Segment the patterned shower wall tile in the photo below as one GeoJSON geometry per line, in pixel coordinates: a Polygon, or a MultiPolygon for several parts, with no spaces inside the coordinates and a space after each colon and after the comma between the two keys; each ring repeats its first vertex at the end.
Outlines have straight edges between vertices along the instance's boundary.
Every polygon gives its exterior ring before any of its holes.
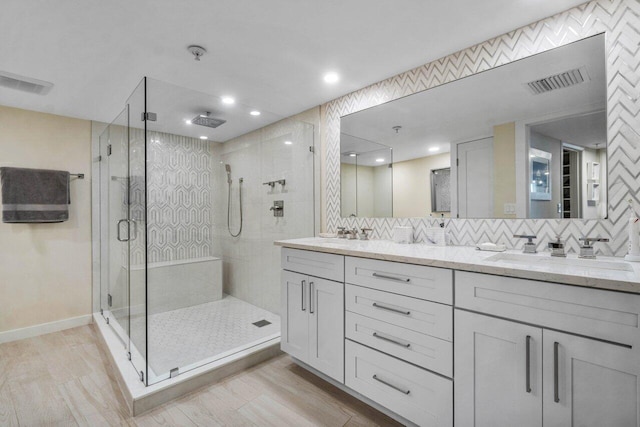
{"type": "MultiPolygon", "coordinates": [[[[146,251],[149,263],[208,257],[212,255],[212,215],[213,207],[211,186],[213,154],[211,143],[197,139],[157,132],[150,132],[147,147],[147,178],[145,182],[143,170],[130,178],[132,215],[140,228],[144,227],[145,209],[145,184],[146,184],[147,209],[146,213],[147,243],[145,248],[142,230],[138,229],[137,237],[131,246],[131,258],[134,265],[144,265],[146,251]]],[[[143,152],[144,142],[143,130],[131,128],[131,150],[139,154],[143,152]]],[[[132,161],[135,165],[144,164],[144,158],[132,161]]]]}
{"type": "Polygon", "coordinates": [[[339,151],[340,117],[367,108],[449,82],[600,33],[606,33],[608,145],[608,218],[603,220],[569,220],[549,219],[545,220],[473,219],[450,219],[446,221],[454,245],[470,245],[487,240],[502,243],[511,248],[521,247],[522,242],[513,238],[513,234],[537,234],[538,250],[544,250],[548,242],[559,235],[566,241],[568,250],[576,253],[580,248],[579,237],[586,235],[597,235],[611,239],[611,243],[598,245],[602,254],[621,256],[626,253],[626,219],[628,215],[628,200],[632,199],[640,209],[640,0],[595,0],[400,74],[332,101],[324,106],[326,112],[323,128],[325,150],[327,231],[335,231],[338,226],[374,228],[373,238],[390,239],[394,225],[412,224],[416,241],[424,243],[426,228],[433,226],[434,220],[427,218],[397,219],[393,218],[340,218],[340,158],[339,151]]]}

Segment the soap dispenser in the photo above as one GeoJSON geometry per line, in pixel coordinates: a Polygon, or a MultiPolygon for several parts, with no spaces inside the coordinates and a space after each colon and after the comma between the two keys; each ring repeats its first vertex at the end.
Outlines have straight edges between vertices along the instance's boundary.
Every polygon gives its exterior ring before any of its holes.
{"type": "Polygon", "coordinates": [[[640,220],[637,216],[634,209],[633,203],[633,199],[629,199],[628,202],[629,203],[630,217],[628,221],[628,230],[629,234],[628,239],[628,253],[625,257],[626,261],[636,262],[640,262],[640,220]]]}

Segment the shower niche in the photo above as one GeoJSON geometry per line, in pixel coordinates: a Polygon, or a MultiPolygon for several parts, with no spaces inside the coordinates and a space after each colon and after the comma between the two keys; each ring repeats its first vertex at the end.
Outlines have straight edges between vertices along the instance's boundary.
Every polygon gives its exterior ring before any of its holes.
{"type": "Polygon", "coordinates": [[[100,202],[100,316],[121,345],[111,351],[127,360],[127,365],[145,387],[165,381],[176,381],[183,374],[220,362],[250,355],[252,350],[279,349],[280,327],[279,248],[272,245],[274,240],[307,236],[314,234],[314,161],[313,156],[314,128],[312,124],[270,113],[241,103],[226,104],[219,98],[145,77],[124,104],[124,108],[99,136],[100,202]],[[270,209],[276,201],[284,203],[295,218],[275,217],[270,209]],[[274,185],[265,193],[263,183],[285,181],[287,185],[274,185]]]}

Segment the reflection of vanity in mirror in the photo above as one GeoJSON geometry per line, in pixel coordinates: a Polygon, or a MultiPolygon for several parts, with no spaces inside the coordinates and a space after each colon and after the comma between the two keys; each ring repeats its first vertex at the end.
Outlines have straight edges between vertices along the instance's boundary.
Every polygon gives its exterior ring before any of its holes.
{"type": "Polygon", "coordinates": [[[605,218],[607,214],[606,91],[604,35],[598,35],[349,115],[341,117],[341,213],[343,217],[414,217],[503,218],[605,218]]]}

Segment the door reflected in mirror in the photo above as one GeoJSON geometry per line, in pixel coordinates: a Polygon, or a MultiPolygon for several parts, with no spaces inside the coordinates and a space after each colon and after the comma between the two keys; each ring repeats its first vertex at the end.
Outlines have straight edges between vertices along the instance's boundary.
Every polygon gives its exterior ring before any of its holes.
{"type": "Polygon", "coordinates": [[[343,217],[411,217],[448,216],[462,218],[606,218],[607,211],[606,93],[604,35],[600,34],[402,98],[345,116],[341,118],[341,213],[343,217]]]}

